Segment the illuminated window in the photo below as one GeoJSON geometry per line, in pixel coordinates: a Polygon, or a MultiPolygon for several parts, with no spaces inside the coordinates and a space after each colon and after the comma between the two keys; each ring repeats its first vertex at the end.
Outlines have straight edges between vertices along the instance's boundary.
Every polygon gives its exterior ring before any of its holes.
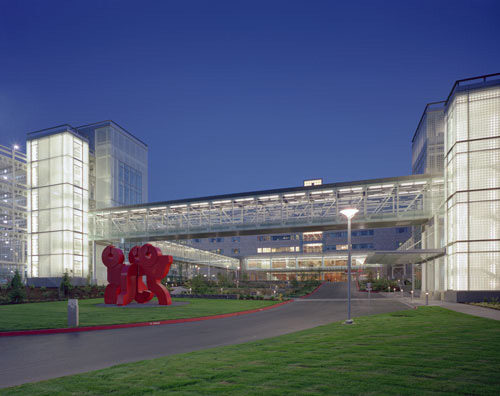
{"type": "Polygon", "coordinates": [[[304,242],[311,241],[321,241],[323,238],[323,232],[306,232],[308,233],[303,233],[303,240],[304,242]]]}
{"type": "Polygon", "coordinates": [[[31,193],[31,209],[34,211],[38,210],[38,190],[32,190],[31,193]]]}
{"type": "Polygon", "coordinates": [[[310,179],[308,180],[304,180],[304,185],[305,187],[312,186],[322,185],[323,183],[323,179],[310,179]]]}
{"type": "Polygon", "coordinates": [[[347,244],[343,244],[341,245],[336,245],[336,249],[334,250],[348,250],[348,246],[347,244]]]}
{"type": "Polygon", "coordinates": [[[305,244],[303,245],[303,249],[304,253],[315,253],[322,252],[323,250],[323,244],[321,243],[313,243],[309,244],[305,244]]]}
{"type": "Polygon", "coordinates": [[[38,232],[38,212],[33,212],[31,218],[31,232],[38,232]]]}
{"type": "Polygon", "coordinates": [[[75,139],[73,143],[73,154],[74,158],[81,160],[82,160],[82,143],[79,141],[75,139]]]}
{"type": "Polygon", "coordinates": [[[37,141],[33,141],[32,143],[31,141],[31,161],[37,161],[38,159],[38,143],[37,141]]]}
{"type": "Polygon", "coordinates": [[[38,163],[32,163],[31,172],[31,186],[33,187],[37,187],[38,185],[38,163]]]}

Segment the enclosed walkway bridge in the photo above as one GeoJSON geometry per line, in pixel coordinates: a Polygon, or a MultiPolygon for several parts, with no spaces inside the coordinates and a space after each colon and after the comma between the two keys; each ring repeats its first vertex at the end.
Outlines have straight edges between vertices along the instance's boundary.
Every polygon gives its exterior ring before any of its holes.
{"type": "Polygon", "coordinates": [[[96,210],[90,213],[90,240],[97,242],[129,241],[136,242],[185,239],[217,236],[246,235],[272,233],[314,231],[345,228],[347,222],[340,213],[343,208],[356,207],[360,211],[353,220],[353,228],[401,226],[424,223],[435,214],[443,201],[444,189],[444,178],[425,175],[408,176],[378,179],[271,190],[145,204],[96,210]]]}

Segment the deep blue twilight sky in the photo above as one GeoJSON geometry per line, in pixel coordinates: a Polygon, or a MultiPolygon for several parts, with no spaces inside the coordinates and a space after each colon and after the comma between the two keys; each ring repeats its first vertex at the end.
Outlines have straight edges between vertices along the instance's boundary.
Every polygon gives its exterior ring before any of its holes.
{"type": "Polygon", "coordinates": [[[410,174],[411,139],[426,102],[446,99],[454,80],[500,71],[500,2],[495,0],[459,1],[255,1],[180,1],[0,1],[0,144],[24,143],[26,132],[66,123],[76,126],[110,118],[150,145],[150,201],[162,200],[301,185],[304,178],[321,177],[330,182],[410,174]]]}

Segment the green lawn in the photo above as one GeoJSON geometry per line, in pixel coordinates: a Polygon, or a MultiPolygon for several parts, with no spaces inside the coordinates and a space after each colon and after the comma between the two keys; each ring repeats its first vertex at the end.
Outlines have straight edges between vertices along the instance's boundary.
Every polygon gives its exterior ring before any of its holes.
{"type": "Polygon", "coordinates": [[[119,365],[106,369],[7,389],[0,393],[7,395],[160,395],[174,394],[191,395],[207,394],[222,395],[313,395],[318,394],[333,395],[500,395],[500,322],[461,314],[438,307],[422,307],[418,309],[358,318],[355,325],[348,326],[337,323],[274,338],[234,346],[222,347],[135,363],[119,365]]]}
{"type": "MultiPolygon", "coordinates": [[[[173,301],[188,301],[187,305],[164,307],[136,308],[106,307],[97,307],[96,304],[103,303],[103,299],[79,300],[80,326],[85,326],[153,321],[171,319],[189,318],[228,313],[264,307],[278,303],[275,301],[247,300],[186,299],[173,299],[173,301]]],[[[67,301],[60,301],[56,302],[47,302],[0,306],[0,331],[36,329],[57,328],[67,327],[67,301]]]]}

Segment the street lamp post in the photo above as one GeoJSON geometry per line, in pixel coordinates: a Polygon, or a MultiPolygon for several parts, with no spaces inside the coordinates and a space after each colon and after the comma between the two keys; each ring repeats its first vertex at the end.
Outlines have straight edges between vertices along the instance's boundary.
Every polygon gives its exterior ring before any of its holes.
{"type": "Polygon", "coordinates": [[[351,219],[358,213],[358,209],[351,208],[343,210],[339,212],[346,217],[348,221],[348,232],[347,230],[348,238],[348,317],[344,324],[353,324],[353,320],[351,318],[351,254],[352,247],[351,242],[351,219]]]}

